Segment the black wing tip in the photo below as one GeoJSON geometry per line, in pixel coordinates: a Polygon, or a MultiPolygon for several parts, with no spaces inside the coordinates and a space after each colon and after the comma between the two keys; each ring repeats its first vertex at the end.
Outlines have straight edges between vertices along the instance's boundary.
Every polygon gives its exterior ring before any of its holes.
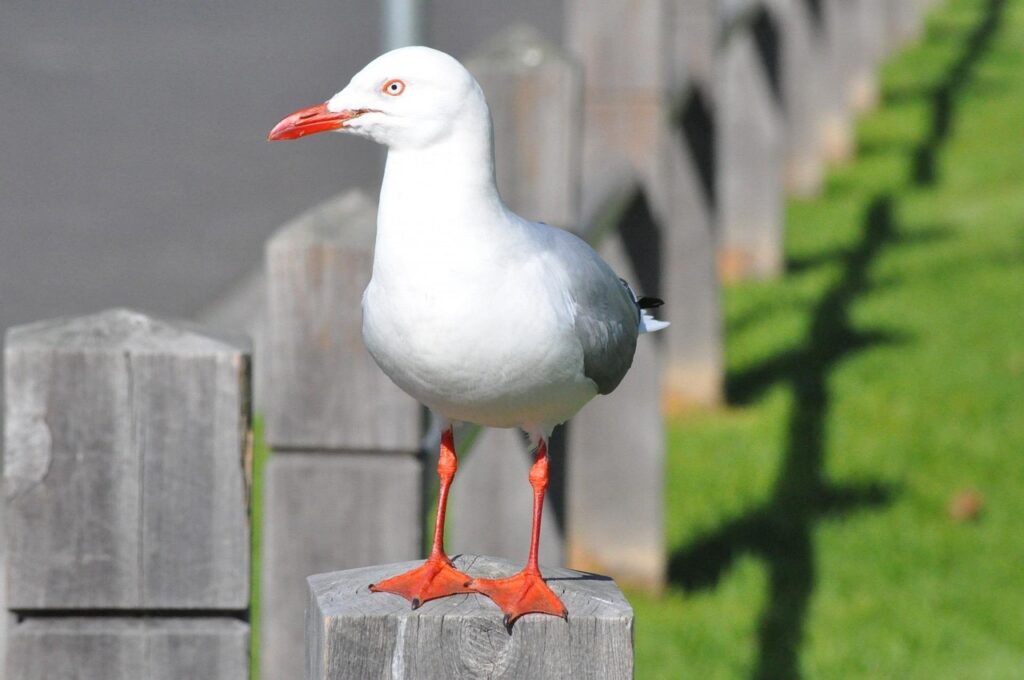
{"type": "Polygon", "coordinates": [[[644,296],[636,300],[637,304],[640,309],[647,309],[658,308],[664,304],[664,300],[657,298],[644,296]]]}

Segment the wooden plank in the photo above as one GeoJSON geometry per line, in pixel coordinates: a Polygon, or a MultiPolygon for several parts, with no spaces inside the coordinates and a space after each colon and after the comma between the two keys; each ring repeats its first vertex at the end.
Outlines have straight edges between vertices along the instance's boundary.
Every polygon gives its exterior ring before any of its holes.
{"type": "Polygon", "coordinates": [[[157,618],[50,617],[38,619],[27,619],[11,627],[6,677],[22,680],[54,680],[58,679],[147,680],[247,680],[249,676],[249,625],[229,618],[157,618]]]}
{"type": "Polygon", "coordinates": [[[133,402],[136,444],[143,452],[142,556],[141,560],[143,607],[149,609],[248,609],[249,596],[248,492],[245,467],[249,449],[249,356],[238,351],[225,350],[184,359],[171,353],[140,354],[132,360],[133,402]]]}
{"type": "Polygon", "coordinates": [[[351,191],[309,211],[278,231],[266,244],[268,310],[265,360],[259,364],[267,394],[266,439],[275,448],[390,450],[408,451],[418,447],[421,429],[420,407],[381,372],[363,345],[361,298],[370,277],[377,208],[361,191],[351,191]]]}
{"type": "Polygon", "coordinates": [[[605,216],[611,203],[631,198],[641,180],[641,174],[655,159],[669,76],[667,46],[670,26],[663,0],[616,0],[596,4],[585,0],[570,0],[566,6],[566,41],[569,51],[582,63],[584,78],[584,107],[581,202],[581,219],[586,228],[592,228],[605,216]]]}
{"type": "Polygon", "coordinates": [[[301,677],[304,655],[303,614],[306,603],[305,578],[313,573],[390,561],[415,558],[422,554],[422,464],[414,454],[348,453],[324,453],[289,453],[272,455],[265,469],[264,484],[261,595],[261,671],[265,679],[301,677]]]}
{"type": "Polygon", "coordinates": [[[854,142],[852,120],[848,97],[849,75],[846,60],[848,56],[845,46],[849,29],[847,8],[849,0],[821,0],[821,43],[824,48],[822,64],[826,71],[823,80],[823,114],[821,119],[820,136],[822,143],[822,154],[828,164],[841,164],[850,160],[854,153],[854,142]]]}
{"type": "Polygon", "coordinates": [[[665,305],[657,310],[657,317],[671,322],[672,326],[656,338],[664,350],[662,369],[664,405],[668,411],[674,412],[694,407],[712,407],[721,404],[723,383],[723,347],[718,274],[716,267],[717,236],[715,232],[709,184],[715,181],[700,165],[712,161],[712,148],[696,148],[690,143],[712,133],[711,109],[701,91],[695,88],[689,94],[679,126],[663,126],[660,162],[648,180],[650,204],[646,207],[656,218],[652,221],[646,216],[642,200],[625,214],[625,230],[635,242],[658,245],[658,264],[651,261],[653,254],[630,274],[624,271],[643,293],[663,297],[665,305]]]}
{"type": "MultiPolygon", "coordinates": [[[[613,581],[605,577],[565,569],[541,567],[548,583],[568,608],[568,621],[545,615],[526,615],[515,623],[510,633],[504,628],[501,611],[482,595],[461,595],[430,601],[414,612],[405,599],[387,593],[369,593],[367,585],[411,568],[417,563],[409,562],[317,575],[309,579],[307,680],[337,680],[343,678],[370,678],[415,679],[484,677],[497,679],[530,678],[539,680],[574,677],[598,680],[632,678],[633,669],[633,611],[613,581]]],[[[475,576],[494,578],[513,574],[519,567],[500,559],[466,555],[455,558],[456,566],[475,576]]]]}
{"type": "Polygon", "coordinates": [[[923,12],[928,3],[921,0],[890,0],[887,4],[886,30],[888,49],[892,53],[919,37],[923,28],[923,12]]]}
{"type": "MultiPolygon", "coordinates": [[[[450,497],[447,517],[446,546],[451,553],[466,552],[482,552],[524,563],[528,551],[531,532],[533,495],[528,482],[528,474],[532,461],[526,438],[518,429],[485,429],[476,437],[469,454],[459,456],[459,467],[450,497]]],[[[554,457],[564,457],[565,451],[551,446],[552,478],[545,504],[541,527],[540,560],[546,564],[558,566],[564,564],[564,513],[559,511],[560,494],[554,490],[564,488],[564,477],[555,473],[565,461],[554,457]]]]}
{"type": "Polygon", "coordinates": [[[886,9],[887,0],[858,0],[853,8],[856,29],[853,33],[857,44],[857,67],[849,92],[851,106],[856,113],[861,114],[874,110],[879,105],[881,97],[881,88],[878,68],[885,51],[886,9]]]}
{"type": "Polygon", "coordinates": [[[12,330],[7,337],[5,357],[5,479],[8,580],[8,608],[79,607],[130,608],[141,604],[141,576],[138,567],[141,550],[141,461],[131,442],[129,369],[124,357],[116,353],[57,351],[48,347],[34,348],[27,343],[36,330],[24,327],[12,330]]]}
{"type": "Polygon", "coordinates": [[[878,75],[875,68],[872,30],[876,28],[870,25],[871,14],[869,10],[874,0],[847,0],[838,4],[840,30],[834,33],[834,39],[838,42],[840,71],[845,91],[846,105],[854,115],[865,113],[877,106],[879,95],[878,75]]]}
{"type": "Polygon", "coordinates": [[[669,0],[666,10],[669,22],[669,30],[667,50],[669,57],[667,66],[670,92],[677,94],[683,93],[694,83],[708,83],[714,78],[714,54],[719,38],[720,27],[716,0],[669,0]]]}
{"type": "Polygon", "coordinates": [[[668,71],[666,55],[658,51],[667,45],[669,26],[666,0],[611,0],[597,4],[583,0],[569,0],[566,5],[566,17],[567,43],[571,53],[578,55],[584,66],[585,90],[596,94],[632,92],[642,95],[664,91],[666,85],[665,76],[668,71]]]}
{"type": "Polygon", "coordinates": [[[214,337],[183,323],[169,323],[125,310],[112,310],[92,316],[38,323],[11,330],[6,345],[6,482],[8,549],[8,606],[12,609],[247,609],[249,591],[247,493],[244,464],[249,442],[249,353],[235,340],[214,337]]]}
{"type": "Polygon", "coordinates": [[[714,199],[714,105],[709,84],[714,31],[709,32],[716,10],[713,0],[664,2],[654,0],[593,3],[576,0],[567,4],[567,45],[583,64],[585,77],[582,208],[582,221],[599,236],[621,226],[620,221],[634,206],[643,205],[655,219],[651,234],[668,255],[653,277],[642,271],[647,281],[632,279],[645,294],[663,297],[669,302],[665,315],[676,322],[675,335],[668,343],[669,380],[665,384],[671,403],[712,406],[720,402],[722,375],[718,281],[714,273],[715,238],[710,220],[714,199]],[[680,65],[681,57],[694,60],[680,65]]]}
{"type": "Polygon", "coordinates": [[[783,267],[783,194],[782,181],[784,128],[779,102],[772,90],[766,66],[749,29],[732,33],[719,51],[716,72],[719,142],[717,146],[717,227],[719,235],[719,270],[723,279],[728,282],[751,278],[769,278],[779,274],[783,267]]]}
{"type": "MultiPolygon", "coordinates": [[[[672,80],[657,143],[657,160],[648,167],[644,184],[651,211],[655,214],[662,253],[658,267],[660,283],[648,292],[666,299],[657,316],[673,322],[671,329],[658,338],[665,350],[664,383],[665,405],[669,411],[685,410],[694,406],[711,407],[721,404],[723,368],[722,332],[716,255],[718,244],[714,216],[718,173],[716,153],[720,135],[715,97],[716,52],[721,30],[716,0],[677,0],[668,4],[672,28],[669,53],[675,54],[672,80]]],[[[644,266],[649,275],[653,265],[644,266]]]]}
{"type": "Polygon", "coordinates": [[[821,133],[823,75],[822,60],[822,47],[818,38],[817,21],[809,3],[802,0],[769,0],[768,9],[779,25],[785,144],[784,186],[788,192],[801,197],[809,197],[818,194],[823,186],[824,172],[821,133]]]}
{"type": "Polygon", "coordinates": [[[864,14],[867,31],[866,40],[870,50],[872,59],[876,70],[888,55],[887,22],[889,0],[866,0],[864,14]]]}

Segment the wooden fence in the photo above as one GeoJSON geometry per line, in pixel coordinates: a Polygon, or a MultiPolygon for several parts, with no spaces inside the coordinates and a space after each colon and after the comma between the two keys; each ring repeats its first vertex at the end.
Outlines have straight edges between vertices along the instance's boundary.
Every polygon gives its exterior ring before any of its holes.
{"type": "Polygon", "coordinates": [[[72,677],[130,680],[141,678],[213,678],[244,680],[248,673],[249,542],[247,464],[249,451],[249,353],[243,344],[124,310],[113,310],[93,316],[44,322],[10,330],[5,344],[5,487],[7,543],[7,608],[16,616],[8,631],[7,678],[29,680],[72,677]]]}
{"type": "MultiPolygon", "coordinates": [[[[612,574],[620,581],[657,591],[664,581],[664,411],[717,405],[722,398],[723,357],[719,281],[777,275],[782,269],[782,202],[785,191],[806,195],[820,188],[823,167],[852,153],[851,118],[876,100],[878,60],[918,33],[922,0],[567,0],[565,51],[521,26],[496,37],[466,62],[488,95],[494,119],[499,188],[513,210],[579,233],[644,293],[665,297],[669,331],[641,339],[633,369],[615,393],[589,404],[553,441],[554,467],[540,561],[612,574]]],[[[167,677],[240,678],[247,672],[248,538],[245,467],[250,399],[247,349],[208,333],[123,311],[34,325],[9,332],[6,347],[6,467],[9,639],[8,678],[59,677],[71,665],[95,668],[95,678],[164,677],[139,670],[155,663],[167,677]]],[[[267,243],[263,293],[251,296],[242,318],[256,335],[255,379],[271,457],[264,474],[261,606],[262,678],[280,680],[298,677],[303,664],[303,620],[309,574],[421,557],[436,439],[422,409],[380,374],[361,343],[360,297],[370,274],[376,207],[368,196],[351,190],[287,224],[267,243]]],[[[514,431],[470,430],[460,434],[462,463],[450,514],[449,548],[522,560],[528,544],[530,508],[525,440],[514,431]]],[[[206,317],[222,326],[231,312],[206,317]]]]}

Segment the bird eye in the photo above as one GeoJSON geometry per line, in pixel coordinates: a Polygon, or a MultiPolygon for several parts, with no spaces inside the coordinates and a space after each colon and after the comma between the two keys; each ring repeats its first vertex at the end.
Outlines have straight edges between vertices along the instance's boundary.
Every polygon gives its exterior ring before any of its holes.
{"type": "Polygon", "coordinates": [[[397,96],[403,93],[405,86],[404,82],[398,79],[393,79],[386,82],[382,88],[382,91],[386,94],[393,96],[397,96]]]}

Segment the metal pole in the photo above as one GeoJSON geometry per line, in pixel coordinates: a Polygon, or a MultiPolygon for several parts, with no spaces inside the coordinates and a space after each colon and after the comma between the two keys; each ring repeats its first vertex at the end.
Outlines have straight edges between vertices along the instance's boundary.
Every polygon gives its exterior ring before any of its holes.
{"type": "Polygon", "coordinates": [[[382,3],[383,21],[383,45],[385,50],[390,50],[409,45],[418,45],[423,43],[423,8],[424,0],[386,0],[382,3]]]}

